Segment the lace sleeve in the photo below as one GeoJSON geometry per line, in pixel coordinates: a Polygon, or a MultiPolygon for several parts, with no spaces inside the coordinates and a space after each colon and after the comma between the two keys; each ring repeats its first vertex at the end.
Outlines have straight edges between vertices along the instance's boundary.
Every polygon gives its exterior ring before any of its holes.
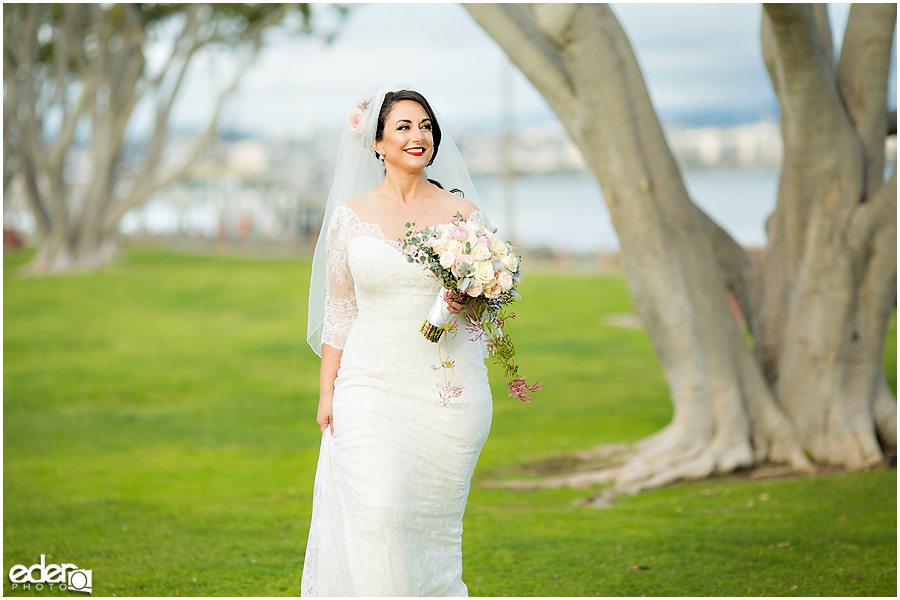
{"type": "Polygon", "coordinates": [[[326,237],[326,291],[322,342],[336,349],[343,349],[348,335],[357,315],[357,305],[354,286],[348,262],[348,237],[349,229],[346,216],[348,209],[341,207],[334,212],[326,237]]]}
{"type": "Polygon", "coordinates": [[[492,231],[493,229],[490,221],[484,213],[484,212],[477,208],[476,208],[470,213],[468,221],[477,226],[479,226],[492,231]]]}

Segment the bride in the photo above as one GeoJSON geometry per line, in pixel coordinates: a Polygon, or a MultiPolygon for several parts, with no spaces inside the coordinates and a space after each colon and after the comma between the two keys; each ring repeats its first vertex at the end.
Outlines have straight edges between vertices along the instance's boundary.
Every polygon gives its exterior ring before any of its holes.
{"type": "Polygon", "coordinates": [[[309,344],[321,356],[320,393],[317,421],[323,433],[314,487],[312,518],[300,589],[304,596],[467,596],[462,578],[462,520],[475,463],[489,432],[492,410],[483,343],[469,340],[464,325],[472,310],[467,304],[447,300],[448,310],[459,315],[459,334],[438,345],[429,341],[418,331],[441,286],[420,264],[408,262],[400,245],[410,222],[420,229],[447,222],[457,214],[488,228],[487,220],[469,199],[476,198],[469,175],[451,138],[441,130],[435,113],[423,95],[411,90],[381,91],[366,96],[350,113],[341,144],[322,231],[316,247],[311,284],[308,335],[309,344]],[[450,379],[460,394],[451,398],[441,394],[450,379]]]}

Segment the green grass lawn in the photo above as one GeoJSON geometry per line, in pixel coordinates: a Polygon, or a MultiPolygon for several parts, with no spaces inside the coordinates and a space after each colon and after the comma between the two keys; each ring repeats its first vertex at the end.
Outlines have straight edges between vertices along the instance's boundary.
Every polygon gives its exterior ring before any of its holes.
{"type": "MultiPolygon", "coordinates": [[[[297,260],[263,260],[181,255],[162,251],[131,250],[124,261],[100,273],[43,279],[19,279],[16,268],[29,254],[4,254],[4,592],[9,595],[69,595],[73,592],[11,590],[7,574],[12,565],[68,562],[93,571],[94,595],[298,595],[320,432],[314,422],[318,385],[318,359],[305,343],[309,262],[297,260]]],[[[578,504],[595,490],[509,491],[484,485],[494,473],[595,445],[640,439],[667,424],[673,412],[658,364],[644,332],[604,325],[603,315],[631,311],[625,281],[617,277],[532,273],[524,280],[512,330],[524,374],[545,384],[529,406],[507,398],[498,368],[491,369],[495,408],[492,430],[478,466],[464,522],[464,577],[471,595],[897,595],[897,471],[885,469],[800,479],[755,480],[733,476],[676,485],[618,500],[612,508],[600,510],[578,504]]],[[[896,314],[886,343],[885,368],[896,391],[896,314]]]]}

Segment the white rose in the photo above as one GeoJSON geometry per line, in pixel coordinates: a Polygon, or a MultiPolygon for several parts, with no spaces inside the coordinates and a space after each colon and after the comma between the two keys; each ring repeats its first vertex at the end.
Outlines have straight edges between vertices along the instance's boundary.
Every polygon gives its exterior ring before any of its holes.
{"type": "Polygon", "coordinates": [[[443,250],[451,252],[455,255],[461,254],[463,249],[462,244],[458,240],[452,239],[448,239],[443,250]]]}
{"type": "Polygon", "coordinates": [[[491,250],[483,243],[480,242],[475,244],[472,250],[471,254],[472,258],[478,261],[490,259],[491,255],[491,250]]]}
{"type": "Polygon", "coordinates": [[[493,253],[499,258],[503,258],[509,254],[509,252],[506,243],[500,238],[496,236],[491,236],[491,241],[490,248],[493,253]]]}
{"type": "Polygon", "coordinates": [[[483,288],[483,284],[479,281],[476,278],[473,283],[466,289],[466,294],[473,298],[477,297],[482,294],[483,288]]]}
{"type": "Polygon", "coordinates": [[[475,231],[474,231],[470,229],[467,234],[467,236],[464,242],[468,242],[471,246],[473,246],[477,243],[478,239],[477,235],[476,235],[475,231]]]}
{"type": "Polygon", "coordinates": [[[511,274],[508,271],[504,270],[497,275],[497,281],[503,289],[503,291],[507,291],[512,288],[513,282],[511,274]]]}
{"type": "Polygon", "coordinates": [[[475,271],[474,276],[476,279],[484,284],[488,283],[494,279],[494,271],[490,260],[483,260],[474,262],[475,271]]]}
{"type": "Polygon", "coordinates": [[[517,270],[518,264],[518,259],[512,252],[502,258],[503,265],[505,266],[508,271],[513,272],[517,270]]]}
{"type": "Polygon", "coordinates": [[[441,252],[439,260],[440,264],[443,268],[449,268],[455,265],[456,259],[456,255],[449,250],[445,250],[442,254],[441,252]]]}

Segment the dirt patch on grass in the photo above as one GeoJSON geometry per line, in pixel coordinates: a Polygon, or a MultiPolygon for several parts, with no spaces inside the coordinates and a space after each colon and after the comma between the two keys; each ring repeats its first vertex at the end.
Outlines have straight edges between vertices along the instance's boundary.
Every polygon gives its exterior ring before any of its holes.
{"type": "Polygon", "coordinates": [[[483,474],[491,478],[528,476],[533,477],[547,477],[574,473],[595,471],[618,465],[631,449],[631,444],[612,444],[587,450],[564,454],[555,455],[507,467],[496,468],[483,474]]]}
{"type": "MultiPolygon", "coordinates": [[[[629,444],[615,444],[578,452],[556,455],[522,463],[517,465],[497,468],[481,473],[479,479],[496,481],[500,480],[522,478],[533,480],[557,477],[572,474],[600,471],[619,465],[627,455],[630,449],[629,444]]],[[[816,465],[814,472],[798,470],[788,465],[769,463],[764,463],[752,468],[738,470],[728,474],[714,475],[706,479],[724,482],[806,478],[813,476],[825,476],[845,473],[849,470],[836,466],[816,465]]],[[[879,463],[863,469],[864,471],[896,469],[896,453],[894,452],[879,463]]]]}

